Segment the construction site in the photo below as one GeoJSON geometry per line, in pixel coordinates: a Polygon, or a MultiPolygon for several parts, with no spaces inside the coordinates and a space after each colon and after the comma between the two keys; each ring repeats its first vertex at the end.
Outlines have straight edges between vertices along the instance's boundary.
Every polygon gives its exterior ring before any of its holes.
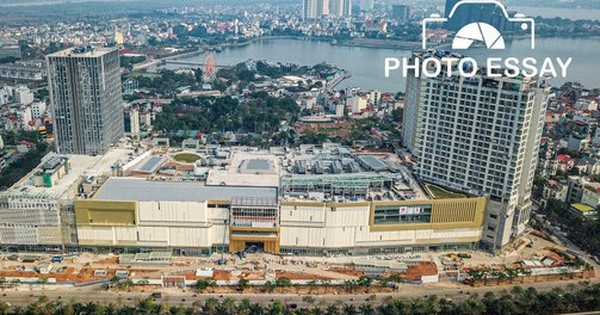
{"type": "Polygon", "coordinates": [[[399,283],[425,284],[443,287],[449,284],[477,286],[489,286],[580,279],[587,279],[595,277],[594,269],[585,258],[572,254],[558,243],[544,238],[539,231],[534,230],[512,251],[500,257],[476,251],[428,253],[408,253],[402,254],[354,257],[348,256],[308,257],[285,256],[262,253],[250,253],[235,255],[224,253],[217,253],[207,257],[192,257],[174,256],[169,252],[154,252],[114,255],[83,253],[74,253],[67,255],[39,254],[3,254],[0,266],[0,279],[3,289],[22,290],[40,290],[65,289],[102,284],[105,289],[115,292],[145,292],[169,288],[183,290],[194,288],[199,293],[234,294],[238,293],[325,294],[367,294],[388,293],[396,291],[399,283]]]}

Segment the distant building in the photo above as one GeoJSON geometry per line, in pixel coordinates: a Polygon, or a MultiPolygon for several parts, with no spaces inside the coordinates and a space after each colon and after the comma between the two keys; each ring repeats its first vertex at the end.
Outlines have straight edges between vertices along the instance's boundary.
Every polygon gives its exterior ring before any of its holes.
{"type": "Polygon", "coordinates": [[[571,204],[575,203],[579,203],[582,201],[584,186],[588,184],[589,182],[587,179],[580,176],[568,176],[568,184],[567,203],[571,204]]]}
{"type": "Polygon", "coordinates": [[[347,99],[347,105],[350,109],[350,110],[353,114],[357,114],[361,113],[367,109],[368,103],[368,99],[366,96],[362,95],[363,96],[354,96],[347,99]]]}
{"type": "Polygon", "coordinates": [[[17,45],[2,45],[0,42],[0,58],[12,57],[21,59],[21,50],[19,46],[17,45]]]}
{"type": "Polygon", "coordinates": [[[115,33],[115,38],[114,38],[116,45],[120,46],[122,47],[124,43],[124,37],[123,33],[118,30],[116,30],[115,33]]]}
{"type": "Polygon", "coordinates": [[[32,116],[33,119],[39,119],[43,117],[46,112],[46,102],[42,102],[44,101],[40,102],[35,102],[31,104],[31,108],[32,116]]]}
{"type": "Polygon", "coordinates": [[[359,0],[359,9],[363,11],[366,11],[373,10],[374,6],[374,0],[359,0]]]}
{"type": "Polygon", "coordinates": [[[54,132],[57,151],[62,154],[103,154],[116,142],[123,136],[124,130],[121,84],[118,49],[114,48],[103,48],[95,49],[89,46],[84,46],[58,52],[47,56],[50,97],[52,105],[55,128],[54,132]]]}
{"type": "Polygon", "coordinates": [[[600,203],[600,183],[589,183],[585,185],[584,184],[581,202],[581,203],[594,207],[598,206],[600,203]]]}
{"type": "Polygon", "coordinates": [[[575,214],[581,218],[585,220],[597,220],[598,218],[598,213],[596,209],[596,208],[586,204],[580,203],[576,203],[578,204],[572,204],[570,208],[571,212],[575,214]]]}
{"type": "Polygon", "coordinates": [[[122,87],[124,96],[125,95],[132,95],[135,91],[135,90],[139,89],[139,83],[137,80],[130,78],[129,79],[124,82],[123,81],[122,87]]]}
{"type": "Polygon", "coordinates": [[[475,22],[483,22],[492,25],[500,31],[504,30],[507,27],[506,22],[506,17],[502,8],[492,3],[485,3],[479,4],[467,3],[467,5],[461,5],[462,0],[446,0],[444,16],[449,19],[445,27],[449,30],[457,31],[466,25],[475,22]],[[449,17],[450,14],[455,7],[454,15],[449,17]]]}
{"type": "Polygon", "coordinates": [[[13,90],[13,103],[26,104],[30,104],[34,101],[34,96],[30,89],[25,86],[19,86],[13,90]]]}
{"type": "Polygon", "coordinates": [[[406,5],[392,5],[392,17],[397,20],[400,21],[408,21],[410,17],[410,8],[406,5]]]}
{"type": "Polygon", "coordinates": [[[139,136],[140,132],[140,124],[139,111],[134,108],[130,110],[130,117],[131,135],[135,137],[139,136]]]}
{"type": "Polygon", "coordinates": [[[5,64],[0,65],[0,78],[21,80],[38,81],[42,81],[46,79],[47,75],[47,70],[43,61],[16,61],[18,62],[5,64]]]}
{"type": "Polygon", "coordinates": [[[329,0],[329,15],[339,17],[350,16],[352,12],[351,11],[351,0],[329,0]]]}
{"type": "Polygon", "coordinates": [[[543,206],[546,206],[547,200],[554,199],[559,200],[565,202],[567,198],[568,188],[566,181],[564,183],[554,180],[548,180],[544,186],[542,198],[543,198],[542,203],[543,206]]]}
{"type": "Polygon", "coordinates": [[[345,106],[342,104],[337,104],[335,114],[336,112],[336,117],[344,117],[345,113],[345,106]]]}
{"type": "Polygon", "coordinates": [[[306,20],[311,19],[315,19],[321,16],[329,14],[330,0],[303,0],[303,19],[306,20]]]}

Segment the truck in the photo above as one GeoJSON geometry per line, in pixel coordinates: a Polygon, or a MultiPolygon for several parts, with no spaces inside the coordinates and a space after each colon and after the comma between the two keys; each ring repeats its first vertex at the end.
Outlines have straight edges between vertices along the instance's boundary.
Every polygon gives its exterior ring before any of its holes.
{"type": "Polygon", "coordinates": [[[62,256],[54,256],[51,258],[51,262],[53,262],[62,263],[64,259],[62,256]]]}

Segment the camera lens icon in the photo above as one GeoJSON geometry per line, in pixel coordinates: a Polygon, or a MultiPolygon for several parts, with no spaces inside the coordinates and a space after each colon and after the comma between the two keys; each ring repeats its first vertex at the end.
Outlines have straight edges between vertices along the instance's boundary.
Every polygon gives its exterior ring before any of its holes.
{"type": "Polygon", "coordinates": [[[452,45],[452,49],[467,49],[477,42],[483,42],[487,48],[495,50],[498,49],[505,49],[505,44],[504,39],[499,31],[494,27],[486,23],[478,22],[469,24],[460,29],[455,36],[452,45]]]}

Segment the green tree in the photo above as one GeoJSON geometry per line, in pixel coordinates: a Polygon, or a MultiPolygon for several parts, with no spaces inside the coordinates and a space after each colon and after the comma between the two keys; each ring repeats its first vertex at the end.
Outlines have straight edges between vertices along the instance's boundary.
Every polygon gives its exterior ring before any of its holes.
{"type": "Polygon", "coordinates": [[[43,291],[45,284],[49,283],[48,282],[48,279],[46,278],[38,278],[37,283],[40,284],[41,284],[42,288],[43,291]]]}
{"type": "Polygon", "coordinates": [[[117,284],[120,280],[120,278],[116,276],[114,276],[110,279],[110,283],[113,284],[117,284]]]}
{"type": "Polygon", "coordinates": [[[372,285],[372,281],[374,281],[370,278],[365,276],[360,276],[357,283],[358,283],[358,285],[362,286],[366,289],[368,288],[372,285]]]}
{"type": "Polygon", "coordinates": [[[290,287],[292,284],[290,279],[286,277],[283,277],[276,279],[275,284],[276,287],[284,288],[285,287],[290,287]]]}
{"type": "Polygon", "coordinates": [[[205,300],[203,309],[206,314],[211,315],[215,315],[216,313],[216,308],[219,303],[219,302],[216,298],[212,297],[210,297],[205,300]]]}
{"type": "Polygon", "coordinates": [[[365,315],[373,315],[375,314],[375,310],[372,308],[371,304],[367,303],[364,303],[359,306],[359,310],[360,314],[365,315]]]}
{"type": "Polygon", "coordinates": [[[243,291],[249,287],[249,280],[247,279],[241,279],[238,281],[238,285],[239,289],[243,291]]]}
{"type": "Polygon", "coordinates": [[[195,288],[201,291],[203,291],[210,287],[214,287],[216,286],[216,282],[213,280],[204,279],[200,279],[199,281],[198,279],[195,285],[195,288]]]}
{"type": "Polygon", "coordinates": [[[272,293],[276,287],[275,283],[271,282],[273,281],[267,280],[269,281],[266,281],[264,286],[268,293],[272,293]]]}

